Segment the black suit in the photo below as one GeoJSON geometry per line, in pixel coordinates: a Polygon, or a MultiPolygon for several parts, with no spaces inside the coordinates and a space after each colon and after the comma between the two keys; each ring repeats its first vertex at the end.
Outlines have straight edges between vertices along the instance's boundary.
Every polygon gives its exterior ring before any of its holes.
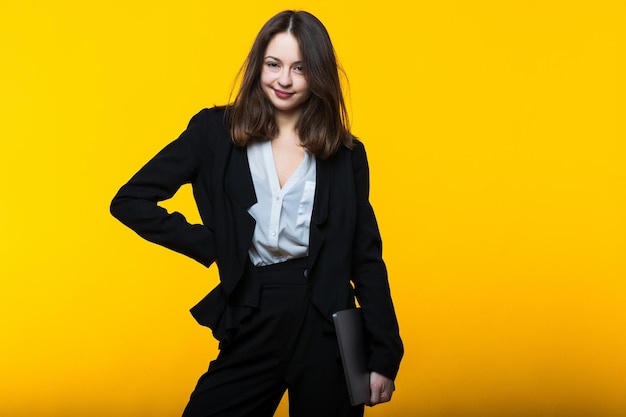
{"type": "MultiPolygon", "coordinates": [[[[223,107],[203,110],[192,118],[185,132],[161,151],[121,188],[111,203],[112,214],[144,238],[189,256],[208,267],[215,261],[218,265],[221,284],[191,311],[199,323],[211,327],[217,339],[227,343],[230,332],[238,326],[238,321],[258,305],[258,290],[253,282],[247,282],[248,251],[256,223],[246,210],[257,201],[245,149],[234,146],[225,125],[223,107]],[[180,213],[169,214],[156,203],[169,198],[185,183],[191,183],[203,225],[190,225],[180,213]],[[235,314],[223,314],[229,308],[235,314]]],[[[330,323],[332,313],[353,306],[355,293],[363,310],[365,323],[371,338],[370,369],[392,378],[396,376],[403,351],[388,284],[386,269],[381,256],[381,241],[375,217],[368,200],[369,178],[367,159],[363,145],[357,141],[352,151],[344,148],[327,160],[317,159],[317,183],[311,224],[307,276],[311,301],[330,323]]]]}

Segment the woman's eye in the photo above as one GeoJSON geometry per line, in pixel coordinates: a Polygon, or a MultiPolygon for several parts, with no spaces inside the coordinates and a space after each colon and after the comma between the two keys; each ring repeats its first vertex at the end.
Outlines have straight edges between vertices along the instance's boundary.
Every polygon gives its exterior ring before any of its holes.
{"type": "Polygon", "coordinates": [[[295,72],[299,73],[303,73],[304,71],[304,69],[302,65],[298,65],[293,68],[295,72]]]}
{"type": "Polygon", "coordinates": [[[278,70],[279,68],[279,64],[275,62],[266,62],[265,66],[266,65],[270,70],[278,70]]]}

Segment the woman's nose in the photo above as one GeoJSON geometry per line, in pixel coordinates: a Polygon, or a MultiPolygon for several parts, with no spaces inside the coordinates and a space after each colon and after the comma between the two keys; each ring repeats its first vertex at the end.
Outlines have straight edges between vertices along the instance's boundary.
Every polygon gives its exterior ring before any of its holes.
{"type": "Polygon", "coordinates": [[[291,71],[288,69],[284,69],[281,73],[278,81],[280,85],[285,86],[289,86],[292,84],[291,71]]]}

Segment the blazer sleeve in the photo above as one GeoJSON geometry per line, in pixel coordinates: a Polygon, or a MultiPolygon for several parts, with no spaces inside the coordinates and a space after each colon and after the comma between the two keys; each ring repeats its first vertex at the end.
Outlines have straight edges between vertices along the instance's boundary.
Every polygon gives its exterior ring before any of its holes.
{"type": "Polygon", "coordinates": [[[204,109],[193,117],[185,130],[178,138],[163,149],[145,165],[124,185],[120,189],[111,202],[110,209],[112,215],[145,239],[186,255],[208,267],[212,264],[216,257],[215,249],[214,234],[207,226],[199,224],[190,224],[183,215],[177,212],[169,213],[163,208],[159,206],[158,202],[171,198],[183,184],[195,182],[200,166],[200,155],[207,151],[209,115],[210,110],[204,109]]]}
{"type": "Polygon", "coordinates": [[[370,349],[369,368],[395,380],[404,351],[399,332],[399,328],[390,292],[386,267],[382,258],[382,242],[374,212],[369,201],[369,169],[365,150],[362,144],[358,140],[352,153],[352,163],[354,175],[357,204],[357,214],[353,253],[352,267],[355,286],[355,293],[361,307],[366,328],[370,337],[370,349]]]}

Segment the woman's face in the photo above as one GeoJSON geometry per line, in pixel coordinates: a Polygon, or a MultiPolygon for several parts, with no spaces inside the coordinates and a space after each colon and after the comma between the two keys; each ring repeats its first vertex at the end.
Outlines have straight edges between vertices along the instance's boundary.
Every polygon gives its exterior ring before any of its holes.
{"type": "Polygon", "coordinates": [[[310,95],[301,56],[298,42],[290,33],[283,32],[275,35],[269,43],[265,52],[261,76],[261,85],[264,92],[270,101],[279,112],[288,113],[297,113],[301,111],[301,107],[310,95]]]}

